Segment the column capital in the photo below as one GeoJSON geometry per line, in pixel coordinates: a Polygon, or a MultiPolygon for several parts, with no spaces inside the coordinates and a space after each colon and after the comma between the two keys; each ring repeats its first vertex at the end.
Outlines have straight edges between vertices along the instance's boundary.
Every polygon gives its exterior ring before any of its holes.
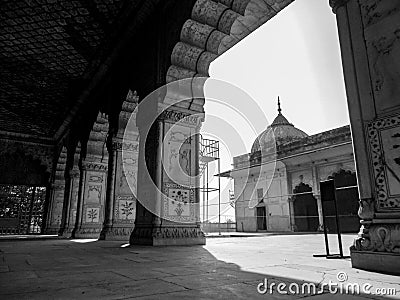
{"type": "Polygon", "coordinates": [[[359,205],[360,203],[358,214],[362,221],[369,221],[373,219],[374,218],[375,210],[375,200],[371,198],[367,199],[360,199],[359,201],[359,205]]]}
{"type": "Polygon", "coordinates": [[[197,113],[192,114],[188,112],[179,111],[179,110],[168,109],[168,110],[163,111],[159,116],[159,120],[174,123],[181,123],[185,125],[192,126],[200,126],[204,119],[204,116],[197,113]]]}
{"type": "Polygon", "coordinates": [[[76,178],[80,176],[80,172],[79,167],[76,166],[74,167],[68,171],[68,174],[70,178],[76,178]]]}
{"type": "Polygon", "coordinates": [[[349,0],[329,0],[329,4],[332,8],[333,13],[337,14],[336,13],[338,8],[346,4],[349,0]]]}
{"type": "Polygon", "coordinates": [[[120,151],[124,150],[129,151],[138,151],[138,148],[139,142],[135,141],[127,141],[117,140],[113,140],[112,143],[112,150],[116,151],[120,151]]]}
{"type": "Polygon", "coordinates": [[[108,164],[106,163],[96,162],[88,161],[90,162],[83,161],[81,166],[82,170],[91,171],[99,171],[106,172],[108,168],[108,164]]]}

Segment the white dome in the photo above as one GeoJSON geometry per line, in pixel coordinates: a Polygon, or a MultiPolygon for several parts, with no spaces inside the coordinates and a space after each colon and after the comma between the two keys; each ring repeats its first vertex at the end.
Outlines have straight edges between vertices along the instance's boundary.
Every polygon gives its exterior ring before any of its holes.
{"type": "Polygon", "coordinates": [[[257,138],[254,142],[252,146],[251,152],[253,153],[261,150],[264,152],[283,144],[294,141],[302,139],[309,136],[304,132],[297,128],[292,124],[282,115],[280,107],[280,103],[278,101],[279,107],[278,112],[279,112],[278,116],[274,119],[273,123],[266,128],[257,138]]]}

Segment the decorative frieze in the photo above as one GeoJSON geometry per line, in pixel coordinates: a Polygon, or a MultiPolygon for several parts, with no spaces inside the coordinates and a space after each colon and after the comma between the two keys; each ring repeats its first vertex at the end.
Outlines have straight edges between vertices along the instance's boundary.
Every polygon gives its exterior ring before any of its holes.
{"type": "Polygon", "coordinates": [[[387,224],[383,225],[379,224],[366,224],[361,227],[359,237],[355,241],[353,247],[354,250],[361,251],[388,252],[389,253],[400,253],[400,224],[387,224]]]}
{"type": "Polygon", "coordinates": [[[82,170],[91,171],[107,171],[108,167],[109,166],[105,163],[101,163],[91,162],[83,161],[81,165],[82,170]]]}
{"type": "Polygon", "coordinates": [[[396,210],[400,211],[400,131],[400,116],[398,115],[375,120],[367,125],[367,131],[370,150],[370,157],[375,181],[376,199],[378,211],[396,210]]]}
{"type": "Polygon", "coordinates": [[[197,227],[169,227],[162,227],[156,228],[142,227],[135,229],[135,238],[148,239],[186,239],[190,238],[197,239],[201,239],[201,240],[205,239],[205,236],[201,229],[197,227]]]}
{"type": "Polygon", "coordinates": [[[336,14],[338,8],[346,4],[349,0],[329,0],[329,5],[332,7],[332,11],[336,14]]]}
{"type": "Polygon", "coordinates": [[[121,151],[138,151],[138,142],[129,142],[117,140],[114,140],[112,143],[112,150],[121,151]]]}
{"type": "Polygon", "coordinates": [[[175,239],[196,238],[204,238],[205,236],[201,229],[196,227],[164,227],[160,228],[156,228],[152,233],[152,236],[156,238],[167,239],[175,239]]]}
{"type": "Polygon", "coordinates": [[[198,126],[203,120],[201,116],[196,114],[192,115],[193,114],[185,113],[180,111],[170,110],[165,110],[160,114],[159,119],[165,121],[173,123],[178,123],[184,125],[189,125],[198,126]]]}

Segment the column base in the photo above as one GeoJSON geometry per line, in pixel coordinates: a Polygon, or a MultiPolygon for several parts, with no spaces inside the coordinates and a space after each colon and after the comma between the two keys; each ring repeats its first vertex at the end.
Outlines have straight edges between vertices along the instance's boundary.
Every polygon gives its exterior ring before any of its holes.
{"type": "Polygon", "coordinates": [[[206,243],[205,235],[197,225],[196,226],[168,227],[140,226],[136,226],[130,237],[130,244],[134,245],[167,246],[190,245],[205,245],[206,243]]]}
{"type": "Polygon", "coordinates": [[[100,235],[100,239],[103,240],[120,241],[124,241],[128,242],[132,233],[134,229],[134,225],[133,224],[129,226],[115,224],[109,227],[104,227],[100,235]]]}
{"type": "Polygon", "coordinates": [[[67,228],[69,227],[65,228],[62,234],[60,235],[64,238],[70,238],[72,237],[73,229],[74,228],[67,228]]]}
{"type": "Polygon", "coordinates": [[[350,249],[351,259],[353,269],[354,268],[360,269],[368,271],[378,272],[396,275],[400,275],[400,254],[392,253],[379,252],[365,251],[357,251],[353,245],[350,249]]]}
{"type": "Polygon", "coordinates": [[[56,227],[49,227],[44,230],[44,233],[47,235],[59,235],[60,227],[58,226],[56,227]]]}
{"type": "Polygon", "coordinates": [[[350,248],[352,265],[355,268],[371,271],[400,275],[400,225],[396,223],[392,224],[384,223],[389,221],[387,220],[376,219],[371,221],[362,221],[362,225],[358,237],[354,240],[354,245],[350,248]]]}
{"type": "Polygon", "coordinates": [[[102,230],[101,225],[97,225],[99,226],[83,226],[74,232],[72,234],[72,238],[79,238],[94,239],[98,239],[100,238],[101,228],[102,230]]]}

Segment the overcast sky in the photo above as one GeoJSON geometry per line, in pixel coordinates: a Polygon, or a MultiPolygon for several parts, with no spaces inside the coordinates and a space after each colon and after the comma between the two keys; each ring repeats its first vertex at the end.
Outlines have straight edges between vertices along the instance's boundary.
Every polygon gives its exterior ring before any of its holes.
{"type": "MultiPolygon", "coordinates": [[[[290,122],[308,134],[314,134],[349,124],[335,15],[331,11],[327,0],[296,0],[280,13],[213,62],[210,69],[211,78],[223,80],[233,84],[249,95],[259,106],[261,111],[255,112],[255,105],[250,105],[255,114],[243,116],[229,112],[228,108],[206,100],[206,119],[202,129],[205,135],[209,134],[226,145],[222,151],[221,167],[222,171],[230,169],[233,157],[250,151],[254,139],[277,115],[277,97],[280,96],[283,113],[290,122]],[[246,122],[254,126],[237,125],[246,122]],[[260,112],[265,116],[266,120],[259,116],[260,112]],[[244,117],[251,120],[239,120],[244,117]]],[[[234,103],[251,103],[242,93],[230,91],[222,101],[237,107],[234,103]]],[[[224,89],[214,84],[206,85],[206,96],[213,97],[224,89]]],[[[223,197],[226,202],[226,193],[223,197]]]]}

